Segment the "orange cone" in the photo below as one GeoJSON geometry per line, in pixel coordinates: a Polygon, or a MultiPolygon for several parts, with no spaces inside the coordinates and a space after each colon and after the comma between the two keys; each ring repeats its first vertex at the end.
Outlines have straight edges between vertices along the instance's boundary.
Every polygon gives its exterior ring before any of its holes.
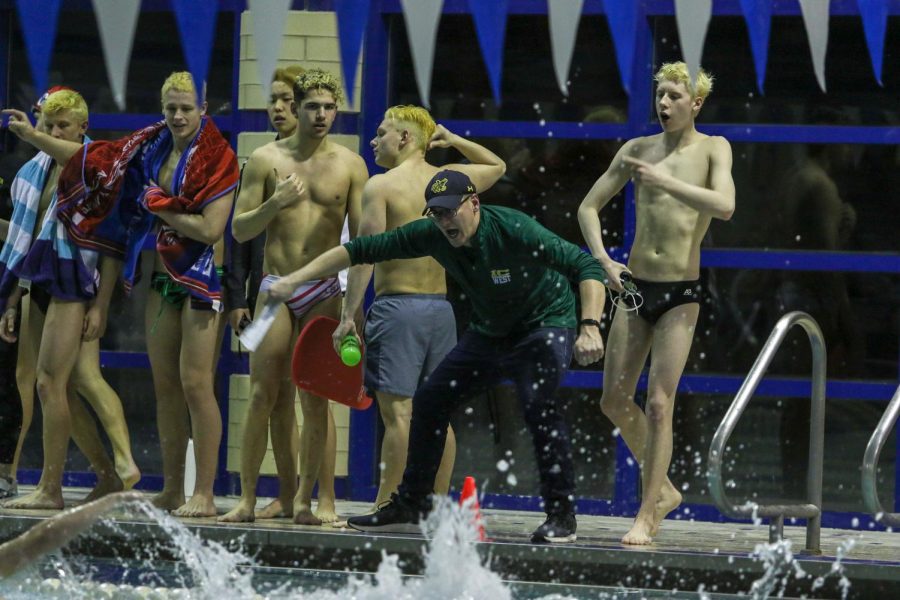
{"type": "Polygon", "coordinates": [[[480,507],[474,477],[468,476],[464,479],[464,483],[460,497],[460,506],[464,508],[468,507],[473,513],[473,524],[477,527],[478,535],[478,540],[483,542],[487,540],[480,511],[480,507]]]}

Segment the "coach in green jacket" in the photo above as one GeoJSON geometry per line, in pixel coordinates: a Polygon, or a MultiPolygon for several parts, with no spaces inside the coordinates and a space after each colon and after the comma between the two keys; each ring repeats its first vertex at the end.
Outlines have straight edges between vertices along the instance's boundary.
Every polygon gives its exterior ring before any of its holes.
{"type": "MultiPolygon", "coordinates": [[[[593,257],[539,225],[530,217],[514,209],[481,205],[474,186],[463,172],[445,170],[436,174],[425,191],[425,218],[379,235],[361,237],[329,251],[271,286],[270,299],[285,302],[300,283],[325,277],[351,265],[370,264],[388,260],[432,256],[460,286],[475,310],[470,328],[414,395],[407,467],[397,495],[375,514],[348,519],[350,526],[364,531],[417,532],[419,520],[430,508],[429,496],[439,464],[451,413],[464,400],[508,378],[513,381],[533,439],[547,519],[531,536],[534,542],[570,542],[575,540],[574,474],[568,429],[554,395],[573,356],[583,366],[597,361],[604,355],[599,322],[603,307],[606,273],[593,257]],[[581,303],[581,319],[576,319],[576,302],[570,281],[578,281],[581,303]]],[[[347,333],[356,333],[354,322],[345,320],[334,333],[336,345],[347,333]]],[[[359,297],[366,290],[347,288],[348,302],[359,297]]]]}

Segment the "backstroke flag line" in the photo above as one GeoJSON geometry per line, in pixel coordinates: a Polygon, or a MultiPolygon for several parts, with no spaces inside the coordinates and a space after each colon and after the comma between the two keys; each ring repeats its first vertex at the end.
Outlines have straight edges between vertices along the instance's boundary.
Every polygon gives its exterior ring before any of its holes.
{"type": "MultiPolygon", "coordinates": [[[[126,88],[134,38],[142,0],[93,0],[111,92],[119,110],[125,110],[126,88]]],[[[22,90],[35,96],[47,89],[61,0],[15,0],[35,90],[22,90]]],[[[214,41],[218,0],[171,0],[186,61],[200,93],[207,78],[214,41]]],[[[437,36],[444,0],[401,0],[420,98],[429,107],[437,36]]],[[[500,104],[505,35],[509,0],[467,0],[494,99],[500,104]]],[[[282,50],[283,30],[293,0],[248,0],[252,17],[259,83],[266,90],[282,50]]],[[[629,94],[639,27],[646,26],[645,4],[636,1],[602,0],[624,90],[629,94]]],[[[353,101],[353,91],[364,36],[370,14],[371,0],[333,0],[337,17],[342,74],[350,105],[353,101]]],[[[568,78],[584,0],[547,0],[547,4],[553,63],[559,88],[565,96],[569,92],[568,78]]],[[[701,64],[703,48],[712,12],[712,0],[674,0],[676,23],[683,57],[693,80],[701,64]]],[[[773,8],[771,0],[739,0],[746,23],[760,92],[764,90],[773,8]]],[[[822,92],[826,91],[825,66],[829,34],[830,0],[799,0],[816,78],[822,92]]],[[[888,0],[856,0],[876,81],[881,85],[888,12],[888,0]]]]}
{"type": "Polygon", "coordinates": [[[827,92],[825,76],[825,61],[828,42],[829,28],[829,0],[798,0],[800,5],[812,57],[814,72],[822,92],[827,92]]]}
{"type": "Polygon", "coordinates": [[[205,90],[213,44],[218,6],[218,0],[172,0],[181,41],[187,64],[193,78],[198,98],[198,104],[205,101],[205,90]]]}
{"type": "Polygon", "coordinates": [[[120,111],[126,111],[126,91],[128,70],[132,54],[133,43],[139,15],[141,0],[92,0],[95,11],[107,73],[113,98],[120,111]]]}
{"type": "Polygon", "coordinates": [[[334,0],[334,4],[337,15],[340,54],[344,85],[349,105],[353,104],[353,95],[357,66],[359,62],[361,48],[369,15],[370,0],[334,0]]]}
{"type": "Polygon", "coordinates": [[[430,95],[437,31],[443,4],[443,0],[401,0],[403,12],[417,84],[422,105],[430,109],[430,95]]]}
{"type": "Polygon", "coordinates": [[[691,80],[694,84],[701,64],[703,47],[712,12],[712,0],[675,0],[675,13],[682,54],[690,75],[691,80]]]}
{"type": "Polygon", "coordinates": [[[583,0],[548,0],[548,14],[553,62],[558,84],[563,95],[568,96],[568,87],[567,83],[583,4],[583,0]]]}
{"type": "Polygon", "coordinates": [[[857,0],[858,7],[863,24],[865,35],[875,77],[879,85],[883,87],[882,72],[884,47],[887,28],[887,0],[857,0]]]}
{"type": "Polygon", "coordinates": [[[623,2],[619,0],[604,0],[604,7],[614,47],[621,80],[624,89],[630,96],[630,88],[638,24],[638,13],[639,7],[637,2],[623,2]]]}
{"type": "Polygon", "coordinates": [[[487,71],[494,99],[497,104],[501,104],[501,91],[502,71],[508,0],[493,0],[489,2],[482,0],[469,0],[469,5],[477,36],[487,71]]]}
{"type": "Polygon", "coordinates": [[[764,85],[771,24],[772,8],[772,0],[741,0],[741,4],[747,26],[757,79],[757,87],[760,93],[764,93],[764,85]]]}
{"type": "Polygon", "coordinates": [[[17,7],[33,81],[36,89],[30,97],[39,97],[48,87],[48,76],[51,56],[55,40],[57,23],[60,5],[60,0],[46,0],[39,2],[32,0],[16,0],[17,7]]]}
{"type": "Polygon", "coordinates": [[[291,0],[249,0],[249,8],[253,24],[253,40],[257,69],[257,77],[262,88],[264,96],[268,96],[270,82],[277,65],[283,42],[284,29],[291,4],[291,0]]]}

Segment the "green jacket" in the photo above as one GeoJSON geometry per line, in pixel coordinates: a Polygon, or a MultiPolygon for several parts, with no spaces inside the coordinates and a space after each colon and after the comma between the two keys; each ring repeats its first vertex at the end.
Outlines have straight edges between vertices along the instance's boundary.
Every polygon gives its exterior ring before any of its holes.
{"type": "Polygon", "coordinates": [[[575,296],[568,280],[577,281],[592,279],[605,283],[606,274],[599,262],[590,255],[546,229],[524,213],[513,209],[481,204],[480,222],[471,247],[454,248],[436,225],[427,219],[420,219],[383,234],[361,237],[345,244],[353,265],[375,263],[388,260],[432,256],[458,283],[475,310],[470,329],[487,336],[498,337],[525,332],[538,327],[560,327],[573,328],[577,325],[575,296]]]}

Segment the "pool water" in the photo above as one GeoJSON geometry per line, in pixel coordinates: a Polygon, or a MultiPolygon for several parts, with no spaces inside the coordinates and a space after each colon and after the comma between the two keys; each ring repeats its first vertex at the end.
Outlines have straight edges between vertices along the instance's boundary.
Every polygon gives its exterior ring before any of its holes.
{"type": "MultiPolygon", "coordinates": [[[[150,566],[144,562],[91,558],[47,559],[26,576],[16,578],[16,585],[0,587],[3,599],[11,600],[62,599],[77,598],[129,600],[166,600],[174,598],[196,600],[225,600],[222,596],[196,585],[190,567],[185,562],[159,561],[150,566]]],[[[424,576],[401,576],[401,588],[378,581],[369,573],[260,567],[244,568],[253,589],[233,589],[227,598],[265,598],[273,600],[332,600],[352,598],[362,600],[447,599],[498,600],[492,595],[430,596],[424,576]]],[[[532,582],[517,582],[503,581],[510,600],[560,600],[564,599],[605,600],[630,600],[658,598],[720,600],[739,598],[735,595],[680,591],[660,591],[532,582]]]]}
{"type": "MultiPolygon", "coordinates": [[[[744,595],[708,593],[702,589],[691,591],[664,591],[503,580],[478,553],[474,543],[478,536],[469,514],[448,500],[436,506],[423,529],[430,541],[424,555],[424,569],[421,576],[404,575],[397,555],[383,554],[376,573],[368,573],[265,567],[241,551],[230,550],[215,541],[204,541],[174,519],[147,504],[137,506],[138,516],[150,519],[165,533],[165,549],[138,535],[130,535],[124,552],[135,558],[103,558],[75,555],[47,557],[43,562],[0,583],[0,597],[10,600],[45,598],[79,598],[221,600],[260,598],[276,600],[447,600],[590,599],[689,598],[707,600],[778,596],[783,574],[798,567],[790,554],[790,543],[760,550],[759,557],[767,559],[767,576],[753,583],[753,587],[744,595]]],[[[107,528],[117,529],[116,523],[104,523],[107,528]]]]}

